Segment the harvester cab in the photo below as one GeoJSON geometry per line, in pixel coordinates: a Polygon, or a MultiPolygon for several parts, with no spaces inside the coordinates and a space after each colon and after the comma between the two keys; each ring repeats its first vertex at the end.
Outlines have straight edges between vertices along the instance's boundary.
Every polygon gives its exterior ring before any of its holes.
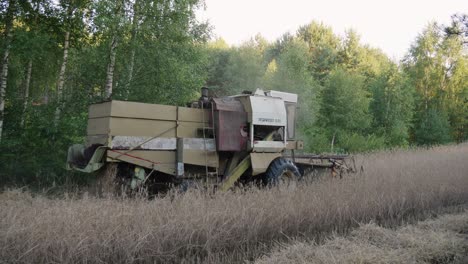
{"type": "Polygon", "coordinates": [[[215,186],[222,191],[226,191],[240,181],[256,181],[268,185],[276,184],[281,181],[301,178],[304,166],[332,166],[333,162],[326,162],[327,157],[317,156],[296,156],[293,151],[303,149],[303,142],[295,139],[297,95],[278,91],[265,91],[258,89],[254,92],[245,92],[239,95],[223,97],[210,97],[207,88],[202,88],[201,98],[187,107],[120,101],[114,100],[90,105],[89,110],[86,143],[82,145],[74,145],[69,148],[66,168],[89,173],[96,171],[104,181],[108,188],[132,189],[144,186],[172,186],[198,180],[215,186]]]}

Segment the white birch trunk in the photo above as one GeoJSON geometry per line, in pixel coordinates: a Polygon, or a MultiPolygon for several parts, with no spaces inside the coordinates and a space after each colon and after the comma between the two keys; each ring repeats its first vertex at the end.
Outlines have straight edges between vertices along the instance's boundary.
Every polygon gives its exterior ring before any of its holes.
{"type": "Polygon", "coordinates": [[[106,79],[105,92],[105,99],[111,99],[113,87],[113,79],[115,64],[115,60],[117,44],[117,37],[114,35],[112,39],[110,50],[110,60],[107,69],[106,79]]]}
{"type": "Polygon", "coordinates": [[[131,39],[131,46],[130,61],[128,71],[128,80],[125,87],[125,97],[127,100],[130,93],[130,88],[133,78],[133,76],[135,60],[136,46],[135,48],[136,43],[136,39],[138,31],[138,24],[139,0],[136,0],[133,7],[133,13],[131,39]]]}
{"type": "Polygon", "coordinates": [[[23,108],[23,112],[21,120],[21,127],[24,127],[24,122],[25,122],[28,105],[29,101],[29,97],[30,83],[32,71],[32,59],[30,59],[28,64],[26,80],[24,90],[24,97],[23,108]]]}
{"type": "Polygon", "coordinates": [[[9,62],[9,58],[11,45],[11,37],[12,39],[11,29],[14,17],[14,13],[16,8],[16,0],[10,0],[7,11],[7,20],[5,24],[4,34],[5,38],[5,44],[1,64],[2,62],[2,66],[0,76],[0,140],[1,142],[3,129],[4,119],[5,99],[7,83],[9,62]]]}
{"type": "Polygon", "coordinates": [[[62,109],[62,97],[65,78],[65,75],[67,64],[68,59],[69,43],[70,32],[68,30],[65,34],[64,51],[63,55],[63,59],[59,74],[59,76],[57,86],[57,105],[55,113],[54,124],[55,127],[57,127],[60,117],[62,109]]]}
{"type": "Polygon", "coordinates": [[[334,145],[336,133],[336,131],[335,131],[332,138],[331,145],[331,152],[335,151],[334,150],[334,145]]]}
{"type": "Polygon", "coordinates": [[[8,64],[9,52],[10,46],[8,45],[4,52],[2,60],[1,83],[0,81],[0,142],[1,140],[2,133],[3,127],[4,115],[5,101],[5,97],[7,84],[8,68],[8,64]]]}
{"type": "Polygon", "coordinates": [[[125,99],[128,99],[130,92],[130,86],[132,82],[133,78],[134,65],[135,57],[135,48],[133,47],[131,51],[129,69],[128,76],[128,80],[125,87],[125,99]]]}
{"type": "Polygon", "coordinates": [[[118,20],[113,31],[111,42],[109,57],[109,62],[107,68],[105,88],[105,93],[104,100],[111,100],[113,92],[113,82],[115,65],[115,61],[118,43],[119,33],[119,29],[124,9],[125,0],[120,0],[122,1],[118,2],[115,10],[115,15],[118,20]]]}

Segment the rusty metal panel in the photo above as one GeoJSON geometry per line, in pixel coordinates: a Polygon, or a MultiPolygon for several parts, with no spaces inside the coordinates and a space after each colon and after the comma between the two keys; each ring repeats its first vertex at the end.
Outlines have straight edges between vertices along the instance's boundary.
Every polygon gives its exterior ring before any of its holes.
{"type": "Polygon", "coordinates": [[[217,147],[219,151],[241,151],[247,148],[248,135],[247,120],[247,113],[243,112],[217,111],[215,116],[216,120],[215,124],[216,128],[216,133],[217,147]]]}
{"type": "Polygon", "coordinates": [[[241,151],[247,148],[248,135],[247,120],[247,115],[241,102],[236,98],[226,97],[228,98],[216,98],[212,100],[215,102],[215,123],[217,146],[218,151],[241,151]]]}
{"type": "MultiPolygon", "coordinates": [[[[241,102],[244,108],[244,111],[248,113],[252,113],[252,109],[250,101],[250,96],[244,95],[246,96],[240,96],[235,98],[237,99],[241,102]]],[[[253,115],[249,114],[247,116],[248,119],[246,120],[250,123],[252,123],[252,116],[253,115]]]]}
{"type": "Polygon", "coordinates": [[[220,98],[212,98],[215,103],[215,110],[225,111],[244,112],[244,108],[242,104],[237,98],[229,97],[224,97],[220,98]]]}

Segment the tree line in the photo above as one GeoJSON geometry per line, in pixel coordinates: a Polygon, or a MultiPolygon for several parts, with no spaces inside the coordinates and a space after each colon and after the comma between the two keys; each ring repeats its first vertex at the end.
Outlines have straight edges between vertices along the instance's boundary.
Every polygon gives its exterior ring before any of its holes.
{"type": "Polygon", "coordinates": [[[0,83],[0,183],[48,185],[88,179],[63,171],[68,145],[84,142],[88,104],[109,99],[127,100],[152,103],[182,105],[199,97],[200,86],[207,86],[217,95],[229,95],[257,88],[280,90],[299,94],[299,113],[297,124],[300,136],[305,142],[307,152],[355,152],[403,146],[440,144],[467,140],[468,98],[467,16],[463,14],[453,15],[451,25],[430,23],[416,38],[402,61],[394,62],[380,50],[361,43],[357,31],[350,30],[341,38],[329,26],[314,21],[297,29],[296,33],[287,33],[275,41],[269,42],[259,35],[238,46],[229,46],[221,39],[212,39],[211,25],[196,18],[195,11],[205,5],[201,0],[58,0],[9,0],[0,2],[1,65],[0,83]]]}
{"type": "Polygon", "coordinates": [[[297,122],[308,151],[317,152],[355,152],[414,145],[429,145],[463,141],[467,139],[468,105],[467,31],[468,21],[466,15],[453,15],[451,25],[440,25],[434,22],[428,24],[415,40],[402,60],[397,62],[392,60],[380,50],[361,43],[359,35],[355,30],[347,30],[343,38],[334,33],[331,27],[315,21],[300,27],[294,34],[286,33],[271,44],[259,35],[237,47],[230,47],[221,39],[208,43],[210,57],[207,84],[226,92],[239,92],[247,87],[259,87],[299,93],[300,116],[297,122]]]}

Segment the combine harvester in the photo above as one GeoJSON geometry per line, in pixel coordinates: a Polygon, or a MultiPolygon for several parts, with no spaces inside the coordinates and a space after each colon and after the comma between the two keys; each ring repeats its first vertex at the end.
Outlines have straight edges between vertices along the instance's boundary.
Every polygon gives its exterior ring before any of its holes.
{"type": "Polygon", "coordinates": [[[105,191],[115,191],[120,189],[133,190],[144,187],[153,192],[165,190],[173,186],[187,187],[191,182],[202,182],[214,187],[219,191],[227,191],[237,183],[257,182],[266,185],[275,185],[280,182],[301,179],[307,170],[313,168],[329,168],[333,176],[353,170],[345,164],[346,155],[300,155],[294,152],[303,149],[303,142],[295,139],[297,100],[297,94],[275,91],[263,91],[258,89],[254,92],[245,92],[240,95],[216,98],[208,96],[208,88],[202,88],[202,98],[186,107],[121,101],[114,100],[90,105],[89,110],[86,145],[72,145],[68,150],[67,168],[88,173],[99,171],[101,186],[105,191]]]}

